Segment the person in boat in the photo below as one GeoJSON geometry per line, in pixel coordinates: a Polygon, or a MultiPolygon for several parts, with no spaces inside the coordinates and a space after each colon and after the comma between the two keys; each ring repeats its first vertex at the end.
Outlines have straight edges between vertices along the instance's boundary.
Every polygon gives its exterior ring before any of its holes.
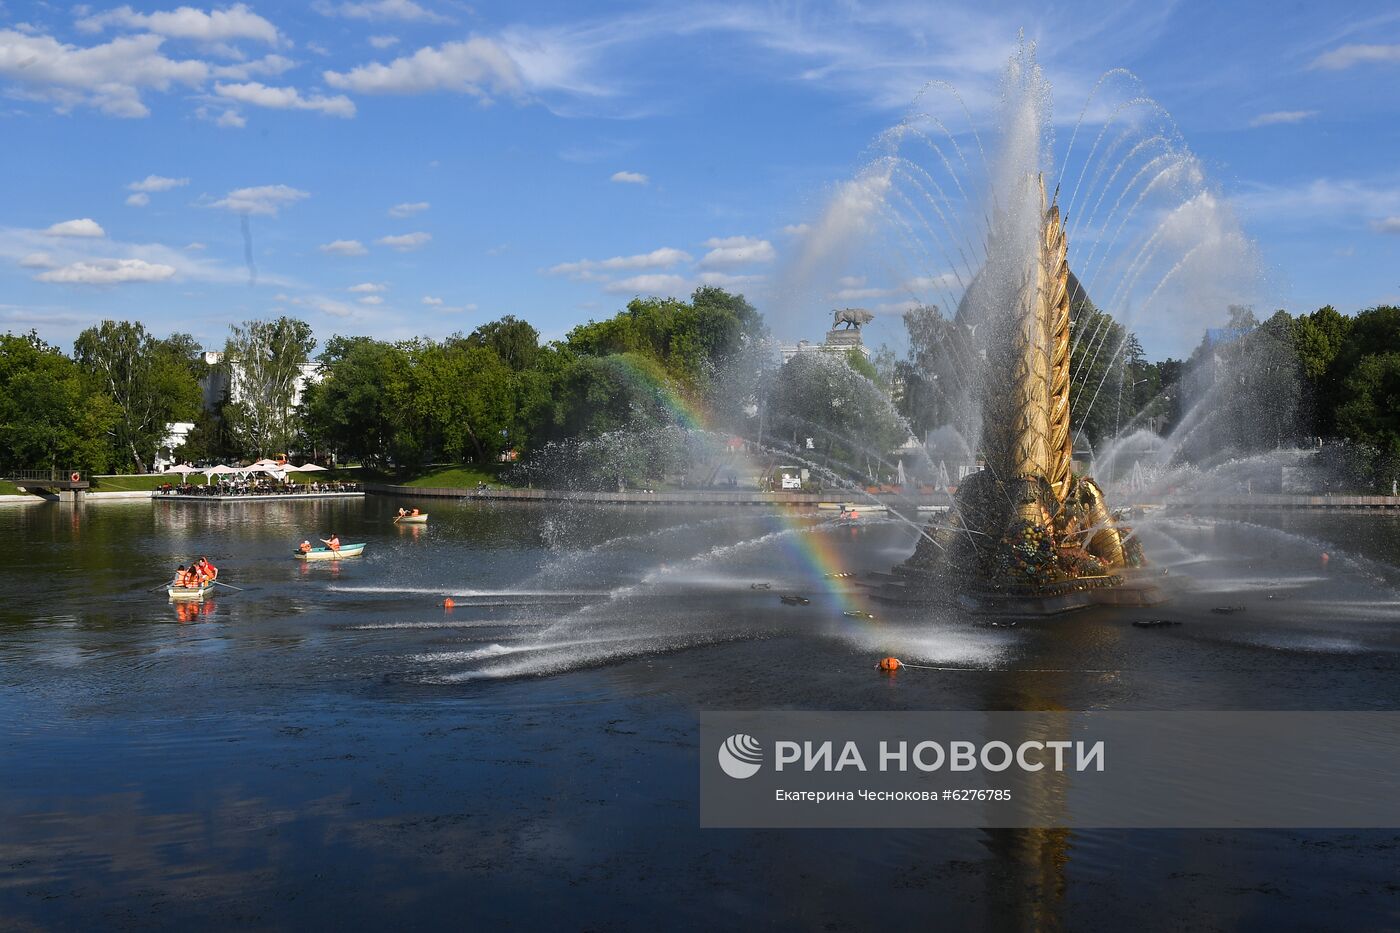
{"type": "Polygon", "coordinates": [[[177,566],[172,583],[173,586],[184,586],[187,576],[187,572],[184,564],[177,566]]]}
{"type": "Polygon", "coordinates": [[[420,514],[420,510],[417,508],[413,508],[410,513],[411,516],[417,516],[420,514]]]}
{"type": "Polygon", "coordinates": [[[409,513],[405,510],[402,506],[398,510],[398,517],[403,518],[409,513]]]}
{"type": "Polygon", "coordinates": [[[211,582],[217,579],[218,571],[216,567],[209,561],[207,557],[201,557],[196,565],[200,573],[211,582]]]}
{"type": "Polygon", "coordinates": [[[304,554],[309,553],[313,549],[312,546],[308,540],[304,540],[299,546],[300,552],[304,554]]]}
{"type": "Polygon", "coordinates": [[[321,539],[328,549],[334,552],[339,552],[341,545],[338,536],[332,532],[329,539],[321,539]]]}

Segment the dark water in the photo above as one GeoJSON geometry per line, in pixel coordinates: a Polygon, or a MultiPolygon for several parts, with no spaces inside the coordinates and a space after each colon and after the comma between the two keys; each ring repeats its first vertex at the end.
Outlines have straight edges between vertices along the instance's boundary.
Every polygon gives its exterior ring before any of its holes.
{"type": "Polygon", "coordinates": [[[727,831],[698,829],[697,709],[1400,709],[1400,521],[1382,516],[1282,515],[1234,519],[1164,515],[1141,524],[1145,544],[1177,595],[1170,607],[993,627],[964,617],[889,612],[828,572],[889,567],[910,551],[915,530],[896,520],[838,527],[824,515],[766,516],[751,511],[495,506],[426,501],[427,528],[390,525],[391,502],[47,504],[0,511],[0,927],[20,929],[402,927],[699,928],[1393,929],[1400,926],[1400,828],[1361,832],[1115,831],[727,831]],[[155,588],[173,564],[205,553],[242,592],[224,591],[202,609],[174,607],[155,588]],[[370,544],[363,559],[309,566],[289,558],[295,542],[330,532],[370,544]],[[889,654],[958,671],[875,674],[874,659],[889,654]],[[1171,629],[1134,629],[1131,619],[1168,616],[1184,623],[1171,629]],[[841,608],[875,608],[878,621],[850,620],[841,608]],[[805,593],[811,606],[781,606],[778,592],[805,593]]]}

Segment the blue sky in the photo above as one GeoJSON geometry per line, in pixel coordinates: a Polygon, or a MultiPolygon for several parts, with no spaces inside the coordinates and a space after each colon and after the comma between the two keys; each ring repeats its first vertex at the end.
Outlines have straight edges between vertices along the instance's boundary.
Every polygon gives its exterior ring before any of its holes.
{"type": "MultiPolygon", "coordinates": [[[[1348,312],[1400,297],[1400,10],[1392,4],[1146,3],[1024,5],[912,3],[465,4],[448,0],[321,0],[306,4],[52,4],[0,2],[0,124],[7,170],[0,219],[0,329],[30,330],[66,346],[81,328],[106,317],[140,319],[158,333],[184,329],[218,347],[229,322],[284,313],[305,317],[319,334],[444,335],[508,313],[527,318],[552,338],[582,320],[614,314],[633,294],[683,294],[705,281],[745,291],[784,337],[820,338],[829,308],[859,301],[881,313],[867,339],[899,344],[898,291],[868,250],[839,251],[823,261],[819,281],[796,281],[805,237],[930,79],[958,86],[970,115],[961,132],[993,122],[1000,75],[1023,29],[1054,88],[1055,145],[1063,146],[1094,82],[1108,69],[1128,68],[1171,115],[1213,190],[1257,246],[1258,274],[1238,299],[1299,312],[1329,302],[1348,312]]],[[[1203,325],[1224,318],[1224,292],[1189,315],[1127,315],[1153,356],[1190,351],[1203,325]]],[[[1103,116],[1091,107],[1084,134],[1103,116]]]]}

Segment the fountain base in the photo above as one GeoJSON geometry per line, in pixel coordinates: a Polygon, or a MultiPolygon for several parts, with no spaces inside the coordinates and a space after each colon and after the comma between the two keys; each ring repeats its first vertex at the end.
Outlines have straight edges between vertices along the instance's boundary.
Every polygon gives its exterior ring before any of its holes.
{"type": "Polygon", "coordinates": [[[880,603],[907,606],[944,606],[979,615],[1025,616],[1046,616],[1062,614],[1096,606],[1109,606],[1122,608],[1155,606],[1167,602],[1168,596],[1155,573],[1146,569],[1126,569],[1110,575],[1084,577],[1043,585],[1013,585],[997,588],[966,586],[947,589],[931,587],[923,577],[897,568],[895,572],[869,574],[865,585],[872,588],[871,598],[880,603]]]}

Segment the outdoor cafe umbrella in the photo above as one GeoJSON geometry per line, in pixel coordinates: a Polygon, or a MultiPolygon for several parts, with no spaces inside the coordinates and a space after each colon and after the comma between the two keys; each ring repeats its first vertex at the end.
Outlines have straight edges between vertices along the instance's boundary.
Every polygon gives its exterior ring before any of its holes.
{"type": "Polygon", "coordinates": [[[206,476],[206,485],[208,485],[210,478],[214,475],[220,475],[235,474],[241,471],[222,464],[203,470],[206,476]]]}
{"type": "Polygon", "coordinates": [[[295,469],[300,472],[311,472],[326,471],[328,468],[312,463],[306,463],[300,467],[288,469],[295,469]]]}
{"type": "Polygon", "coordinates": [[[170,467],[162,472],[169,474],[173,473],[180,474],[183,480],[189,473],[198,472],[198,469],[186,464],[178,464],[170,467]]]}

